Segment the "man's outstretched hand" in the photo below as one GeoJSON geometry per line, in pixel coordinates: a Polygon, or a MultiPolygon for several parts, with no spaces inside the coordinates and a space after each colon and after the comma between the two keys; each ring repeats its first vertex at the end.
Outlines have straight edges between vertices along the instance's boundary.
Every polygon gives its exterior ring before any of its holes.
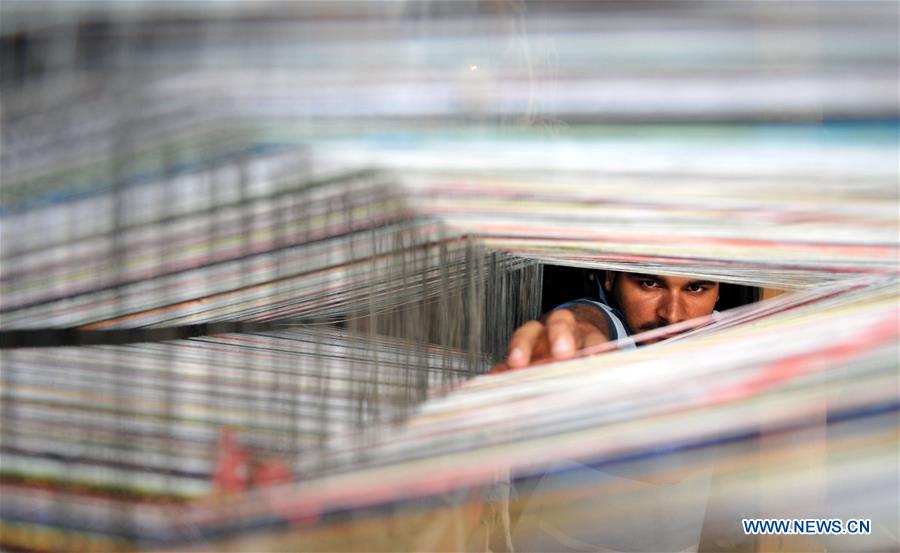
{"type": "Polygon", "coordinates": [[[529,321],[517,329],[511,338],[506,359],[495,365],[491,372],[495,373],[518,369],[545,362],[564,360],[574,357],[577,350],[608,341],[609,330],[605,317],[593,306],[576,304],[566,308],[555,309],[546,316],[544,321],[529,321]]]}

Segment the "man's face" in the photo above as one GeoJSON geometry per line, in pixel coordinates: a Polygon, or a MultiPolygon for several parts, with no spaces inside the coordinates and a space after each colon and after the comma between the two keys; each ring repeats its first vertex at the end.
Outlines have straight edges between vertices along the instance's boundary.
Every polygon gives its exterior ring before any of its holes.
{"type": "Polygon", "coordinates": [[[719,297],[719,284],[715,282],[684,277],[664,276],[607,271],[604,283],[606,291],[612,294],[618,303],[632,332],[637,333],[665,326],[685,320],[711,314],[719,297]]]}

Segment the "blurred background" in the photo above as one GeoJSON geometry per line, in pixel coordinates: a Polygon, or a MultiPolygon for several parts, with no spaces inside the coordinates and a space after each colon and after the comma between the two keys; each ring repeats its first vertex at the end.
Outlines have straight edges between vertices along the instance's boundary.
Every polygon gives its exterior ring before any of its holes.
{"type": "MultiPolygon", "coordinates": [[[[1,8],[3,254],[32,249],[54,236],[84,236],[87,227],[104,231],[156,216],[284,189],[277,176],[290,173],[306,180],[372,166],[410,173],[418,170],[473,171],[483,174],[540,174],[549,189],[568,176],[595,175],[595,181],[620,179],[621,197],[632,200],[654,185],[654,197],[683,185],[696,192],[672,192],[691,201],[704,197],[700,180],[725,189],[755,180],[758,190],[787,178],[814,179],[818,184],[807,196],[827,198],[849,181],[861,191],[896,177],[898,97],[898,6],[892,2],[737,2],[343,1],[229,1],[7,0],[1,8]],[[62,218],[27,210],[68,199],[95,197],[116,190],[117,201],[69,204],[62,218]],[[170,180],[167,186],[149,187],[135,206],[124,192],[137,181],[170,180]],[[210,178],[204,190],[170,182],[184,174],[210,178]]],[[[7,286],[6,306],[22,305],[7,286]]]]}

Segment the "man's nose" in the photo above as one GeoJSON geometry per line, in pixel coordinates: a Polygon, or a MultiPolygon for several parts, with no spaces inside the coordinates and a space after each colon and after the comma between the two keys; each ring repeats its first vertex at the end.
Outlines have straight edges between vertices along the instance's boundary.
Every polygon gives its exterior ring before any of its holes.
{"type": "Polygon", "coordinates": [[[664,296],[658,307],[657,316],[661,319],[665,320],[667,324],[672,324],[680,322],[687,319],[687,311],[684,299],[680,294],[674,293],[669,293],[664,296]]]}

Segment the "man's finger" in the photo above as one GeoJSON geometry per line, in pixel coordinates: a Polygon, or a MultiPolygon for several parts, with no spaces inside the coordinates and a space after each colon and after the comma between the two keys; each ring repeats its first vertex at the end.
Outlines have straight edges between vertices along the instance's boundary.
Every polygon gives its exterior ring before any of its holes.
{"type": "Polygon", "coordinates": [[[489,374],[493,374],[505,372],[511,370],[507,362],[506,361],[502,361],[493,366],[489,374]]]}
{"type": "Polygon", "coordinates": [[[510,342],[507,359],[508,368],[514,369],[526,367],[531,360],[533,351],[545,329],[544,325],[537,321],[529,321],[514,332],[510,342]]]}
{"type": "Polygon", "coordinates": [[[569,309],[557,309],[550,313],[546,323],[550,348],[553,358],[559,360],[571,358],[574,354],[576,349],[575,331],[576,329],[576,320],[574,315],[569,309]]]}
{"type": "Polygon", "coordinates": [[[608,342],[609,338],[604,334],[599,331],[595,330],[587,334],[584,337],[582,344],[580,344],[579,349],[587,348],[608,342]]]}

